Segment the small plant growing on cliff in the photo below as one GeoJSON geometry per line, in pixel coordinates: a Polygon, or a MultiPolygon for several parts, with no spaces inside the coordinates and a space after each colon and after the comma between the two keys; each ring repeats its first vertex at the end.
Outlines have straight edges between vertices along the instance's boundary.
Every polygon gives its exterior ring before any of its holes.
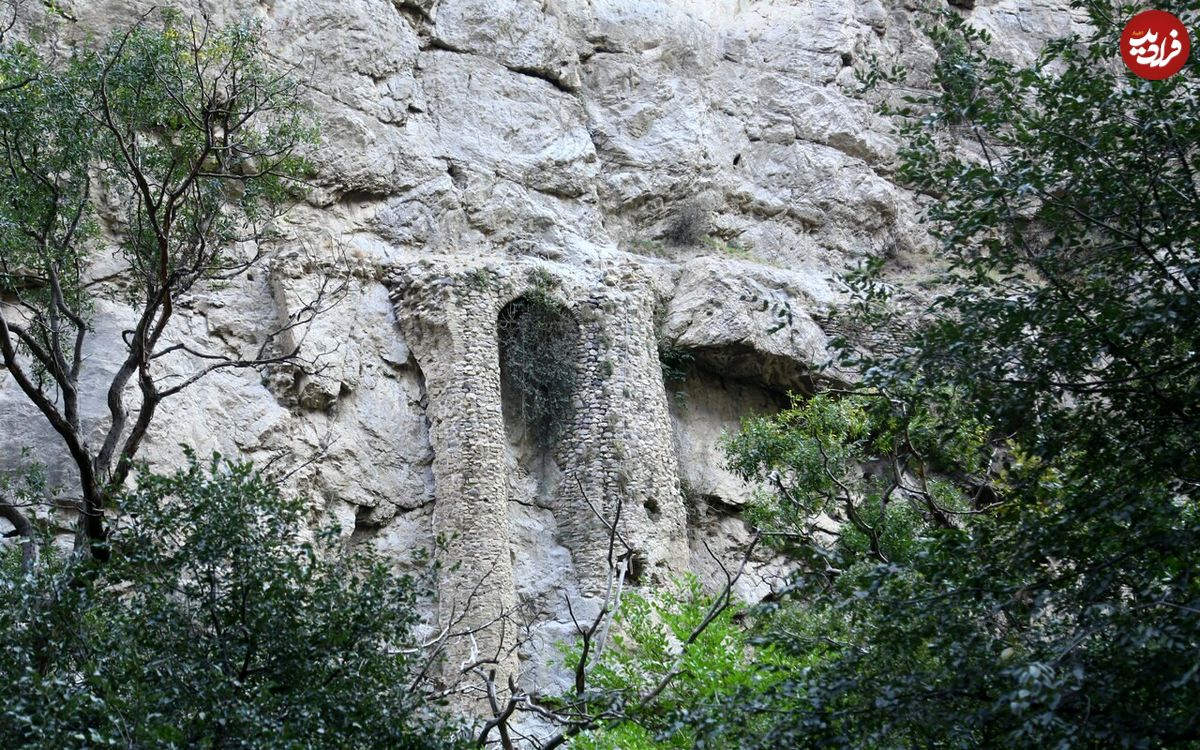
{"type": "Polygon", "coordinates": [[[694,355],[690,350],[676,346],[666,341],[660,341],[658,347],[659,359],[664,381],[669,384],[679,384],[685,381],[694,362],[694,355]]]}
{"type": "Polygon", "coordinates": [[[479,266],[467,274],[467,285],[472,289],[479,292],[486,292],[495,286],[497,279],[495,271],[487,267],[479,266]]]}
{"type": "Polygon", "coordinates": [[[671,220],[665,235],[666,242],[671,245],[678,246],[694,246],[702,242],[706,237],[709,231],[710,219],[709,211],[697,201],[690,201],[679,206],[671,220]]]}
{"type": "Polygon", "coordinates": [[[498,321],[502,380],[506,397],[514,404],[535,442],[542,448],[552,447],[570,426],[573,418],[579,351],[579,325],[567,309],[551,297],[543,288],[538,288],[509,304],[501,311],[498,321]]]}
{"type": "Polygon", "coordinates": [[[667,311],[665,305],[659,304],[654,309],[653,320],[657,344],[658,357],[664,383],[668,390],[675,386],[680,386],[674,392],[674,398],[681,407],[686,402],[686,391],[681,388],[695,364],[694,354],[687,349],[679,346],[665,334],[667,311]]]}
{"type": "Polygon", "coordinates": [[[702,239],[703,243],[718,254],[741,260],[752,260],[753,256],[750,250],[735,243],[731,243],[712,236],[707,236],[702,239]]]}
{"type": "Polygon", "coordinates": [[[114,36],[97,51],[87,51],[60,65],[46,61],[32,47],[7,41],[0,48],[0,199],[0,360],[8,374],[60,437],[72,463],[80,489],[78,550],[102,560],[108,557],[106,513],[123,485],[161,404],[215,370],[298,362],[298,349],[284,350],[279,334],[309,321],[324,305],[319,296],[299,316],[270,331],[248,352],[217,351],[178,329],[179,306],[188,291],[241,276],[263,257],[271,228],[307,169],[299,150],[315,138],[294,80],[268,63],[257,27],[244,25],[216,29],[164,14],[114,36]],[[90,351],[113,351],[118,361],[105,382],[107,415],[87,425],[81,417],[90,351]],[[101,296],[128,304],[127,328],[108,341],[92,340],[91,314],[101,296]]]}
{"type": "Polygon", "coordinates": [[[687,390],[683,387],[694,364],[694,356],[692,352],[686,349],[675,346],[669,342],[660,339],[658,343],[658,354],[664,385],[679,407],[684,407],[687,402],[687,390]]]}
{"type": "Polygon", "coordinates": [[[559,286],[559,280],[545,268],[538,267],[529,271],[528,278],[537,293],[547,294],[551,291],[559,286]]]}

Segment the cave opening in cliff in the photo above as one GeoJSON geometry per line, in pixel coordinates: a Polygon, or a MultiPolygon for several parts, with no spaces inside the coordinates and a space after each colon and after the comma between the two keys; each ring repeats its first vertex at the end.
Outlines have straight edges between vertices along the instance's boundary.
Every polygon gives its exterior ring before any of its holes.
{"type": "Polygon", "coordinates": [[[497,324],[499,341],[502,399],[506,423],[542,452],[553,448],[572,425],[575,411],[574,401],[579,353],[579,325],[570,311],[544,291],[539,289],[516,298],[499,312],[497,324]]]}

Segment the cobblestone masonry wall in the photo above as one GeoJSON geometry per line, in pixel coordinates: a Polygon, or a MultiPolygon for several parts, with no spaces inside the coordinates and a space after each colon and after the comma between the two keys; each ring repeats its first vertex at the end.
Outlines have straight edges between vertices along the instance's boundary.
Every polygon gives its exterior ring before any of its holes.
{"type": "Polygon", "coordinates": [[[510,556],[506,536],[507,520],[502,415],[495,318],[495,295],[484,288],[458,283],[451,276],[423,276],[419,272],[404,277],[397,299],[407,313],[399,317],[413,354],[424,372],[429,404],[430,436],[434,450],[433,469],[436,501],[433,514],[434,536],[448,541],[448,553],[443,563],[438,595],[439,625],[461,631],[484,628],[472,638],[455,639],[449,667],[489,658],[499,658],[504,672],[512,671],[503,628],[487,628],[488,623],[511,611],[515,603],[510,556]]]}
{"type": "Polygon", "coordinates": [[[633,550],[633,574],[644,580],[665,580],[687,568],[686,515],[680,493],[670,417],[662,383],[653,326],[654,295],[649,283],[635,274],[599,279],[533,262],[455,266],[453,271],[428,261],[396,269],[391,279],[398,321],[427,382],[435,487],[434,534],[450,540],[438,591],[441,625],[458,618],[455,629],[475,631],[473,638],[458,640],[450,656],[452,665],[498,656],[501,675],[515,672],[514,629],[499,622],[516,604],[508,535],[508,488],[505,475],[505,442],[496,319],[503,306],[534,288],[535,274],[553,279],[547,290],[577,316],[581,338],[575,422],[555,452],[564,476],[553,509],[561,544],[569,550],[583,596],[601,597],[607,578],[609,525],[621,505],[620,536],[633,550]]]}
{"type": "Polygon", "coordinates": [[[681,497],[669,415],[653,329],[653,295],[647,286],[636,282],[628,286],[602,286],[575,304],[576,315],[585,322],[580,371],[580,391],[575,428],[571,431],[558,463],[569,468],[567,481],[562,482],[556,518],[573,557],[582,592],[600,596],[607,580],[609,531],[598,515],[611,522],[620,506],[619,534],[633,549],[632,572],[636,578],[662,581],[686,567],[686,515],[681,497]]]}

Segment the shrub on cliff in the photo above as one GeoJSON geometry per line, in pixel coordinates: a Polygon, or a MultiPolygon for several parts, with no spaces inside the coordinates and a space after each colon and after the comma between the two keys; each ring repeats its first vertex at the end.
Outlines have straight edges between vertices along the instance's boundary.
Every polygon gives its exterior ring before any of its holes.
{"type": "Polygon", "coordinates": [[[47,555],[31,571],[23,572],[18,552],[9,548],[0,567],[0,747],[63,750],[69,748],[375,748],[424,750],[455,747],[456,727],[425,692],[423,656],[413,632],[425,581],[392,575],[384,564],[360,553],[345,553],[329,533],[307,540],[304,504],[280,497],[275,487],[248,465],[214,458],[207,467],[194,460],[170,477],[143,473],[136,489],[123,496],[112,534],[113,556],[105,566],[85,558],[47,555]]]}

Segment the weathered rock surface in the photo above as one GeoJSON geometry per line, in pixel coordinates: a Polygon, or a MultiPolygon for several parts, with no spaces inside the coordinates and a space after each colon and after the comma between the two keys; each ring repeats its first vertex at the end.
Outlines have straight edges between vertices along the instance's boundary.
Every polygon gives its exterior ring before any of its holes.
{"type": "MultiPolygon", "coordinates": [[[[829,358],[818,315],[842,299],[834,274],[881,246],[917,255],[927,243],[917,225],[919,202],[890,177],[896,146],[889,128],[856,93],[854,69],[874,55],[924,74],[933,56],[907,2],[872,0],[201,0],[176,5],[222,22],[248,17],[262,22],[273,55],[305,77],[312,106],[324,125],[316,190],[289,215],[281,248],[268,264],[235,286],[195,292],[176,332],[237,352],[254,348],[271,323],[296,313],[323,283],[340,289],[340,303],[293,336],[305,355],[326,364],[316,377],[295,381],[236,371],[215,375],[164,406],[143,456],[162,469],[180,461],[180,443],[292,466],[288,487],[312,498],[315,510],[341,522],[352,541],[375,544],[402,565],[416,547],[432,545],[435,534],[454,535],[447,554],[461,566],[442,580],[441,617],[470,603],[476,625],[521,602],[539,614],[539,640],[506,664],[548,691],[556,678],[545,657],[553,641],[573,634],[563,597],[580,601],[579,615],[598,606],[609,539],[602,517],[620,503],[636,579],[656,583],[690,570],[716,581],[716,559],[732,559],[748,533],[736,510],[751,492],[723,468],[717,439],[746,413],[778,409],[787,390],[820,387],[814,371],[829,358]],[[535,271],[555,279],[555,295],[582,324],[578,421],[556,456],[540,455],[505,418],[497,360],[496,317],[503,304],[530,290],[535,271]],[[658,340],[694,355],[684,386],[663,386],[658,340]]],[[[1058,0],[979,0],[967,14],[994,33],[1002,48],[1022,58],[1073,22],[1058,0]]],[[[0,435],[6,465],[18,462],[21,448],[54,465],[63,453],[4,372],[0,371],[0,435]]],[[[66,50],[137,19],[151,0],[58,0],[64,17],[52,42],[66,50]]],[[[118,353],[121,308],[98,305],[86,376],[93,396],[87,415],[100,415],[99,390],[118,353]]],[[[779,567],[759,559],[741,590],[750,599],[768,591],[779,567]]],[[[30,4],[28,22],[47,22],[40,4],[30,4]]],[[[502,645],[507,636],[493,633],[479,647],[502,645]]],[[[181,359],[172,365],[183,375],[196,364],[181,359]]]]}

